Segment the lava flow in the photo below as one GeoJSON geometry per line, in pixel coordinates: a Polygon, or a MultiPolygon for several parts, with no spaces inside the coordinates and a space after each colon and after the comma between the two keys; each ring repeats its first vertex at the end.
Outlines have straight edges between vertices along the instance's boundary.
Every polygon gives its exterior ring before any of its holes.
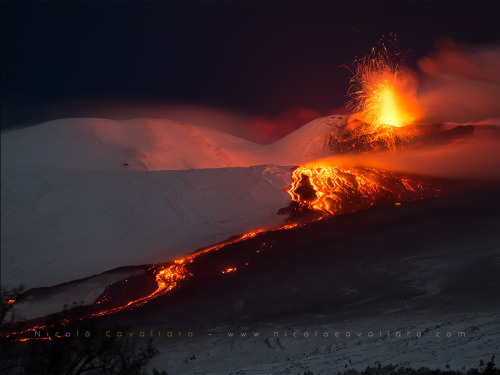
{"type": "MultiPolygon", "coordinates": [[[[94,304],[89,307],[77,317],[71,318],[64,318],[60,322],[63,326],[71,322],[79,320],[83,321],[88,319],[100,317],[139,307],[154,299],[165,295],[179,286],[182,281],[190,277],[194,276],[189,270],[189,265],[195,261],[200,255],[216,251],[225,247],[254,237],[261,233],[266,232],[266,230],[261,229],[246,233],[234,239],[202,249],[188,256],[167,263],[155,265],[149,268],[147,273],[153,273],[156,286],[152,292],[145,293],[137,298],[128,298],[126,303],[120,303],[116,304],[112,297],[108,287],[105,292],[94,304]]],[[[21,342],[35,339],[38,340],[46,340],[46,337],[38,337],[34,335],[35,332],[46,329],[51,328],[52,324],[33,324],[28,328],[7,330],[7,332],[0,335],[6,338],[21,342]]],[[[299,224],[288,224],[274,230],[284,230],[296,227],[299,224]]],[[[230,267],[222,271],[222,273],[228,273],[236,271],[239,267],[230,267]]],[[[11,304],[15,302],[13,299],[7,302],[11,304]]],[[[246,261],[245,265],[249,265],[246,261]]],[[[121,283],[129,281],[125,280],[121,283]]]]}
{"type": "MultiPolygon", "coordinates": [[[[228,245],[254,237],[259,233],[264,232],[264,230],[258,230],[246,233],[235,239],[227,241],[223,243],[214,245],[201,250],[195,253],[166,264],[155,265],[149,269],[155,273],[155,281],[157,285],[156,289],[151,293],[122,305],[111,308],[105,308],[100,311],[89,316],[90,317],[102,316],[117,313],[117,312],[141,306],[153,299],[157,298],[166,294],[178,286],[181,281],[193,275],[188,270],[186,266],[193,262],[200,255],[218,250],[228,245]]],[[[96,303],[97,305],[105,302],[109,299],[106,292],[96,303]]],[[[287,225],[279,229],[288,229],[295,226],[287,225]]],[[[226,271],[229,272],[236,270],[236,268],[231,268],[226,271]]]]}
{"type": "Polygon", "coordinates": [[[439,196],[440,188],[417,177],[403,177],[396,174],[368,168],[354,168],[346,169],[324,166],[298,167],[293,173],[293,183],[289,193],[293,200],[302,206],[331,215],[353,212],[383,204],[395,204],[403,202],[439,196]]]}
{"type": "MultiPolygon", "coordinates": [[[[149,301],[160,296],[164,295],[176,287],[180,281],[191,275],[184,266],[185,259],[173,261],[173,265],[157,267],[156,270],[155,280],[157,284],[157,289],[151,293],[136,300],[133,300],[122,306],[103,310],[93,314],[89,317],[101,316],[115,313],[124,310],[143,305],[149,301]]],[[[104,302],[107,299],[106,294],[103,298],[104,302]]],[[[96,302],[96,304],[102,303],[101,300],[96,302]]]]}
{"type": "MultiPolygon", "coordinates": [[[[319,213],[321,218],[326,216],[352,212],[382,204],[398,204],[402,202],[440,195],[440,190],[418,178],[411,178],[367,168],[358,168],[344,169],[332,167],[304,166],[296,169],[293,173],[293,181],[292,186],[288,192],[296,204],[307,207],[319,213]]],[[[81,315],[76,318],[61,320],[63,325],[76,320],[83,320],[100,317],[139,307],[152,300],[167,294],[176,288],[180,287],[185,280],[192,277],[196,277],[193,266],[198,257],[204,254],[213,253],[230,245],[254,238],[261,233],[270,232],[262,229],[244,234],[236,238],[201,250],[178,260],[150,267],[146,274],[153,274],[155,287],[152,291],[146,292],[137,297],[126,295],[126,302],[117,301],[108,287],[105,293],[81,315]]],[[[36,325],[29,328],[11,332],[5,336],[17,341],[24,341],[34,339],[46,339],[34,337],[33,333],[37,330],[46,329],[51,325],[36,325]]],[[[232,273],[249,265],[248,261],[240,257],[236,264],[214,271],[224,274],[232,273]]],[[[298,223],[290,223],[274,230],[285,230],[297,227],[298,223]]],[[[129,290],[125,281],[121,283],[122,293],[129,290]]],[[[260,253],[259,249],[253,253],[260,253]]],[[[313,220],[318,219],[317,215],[313,220]]]]}

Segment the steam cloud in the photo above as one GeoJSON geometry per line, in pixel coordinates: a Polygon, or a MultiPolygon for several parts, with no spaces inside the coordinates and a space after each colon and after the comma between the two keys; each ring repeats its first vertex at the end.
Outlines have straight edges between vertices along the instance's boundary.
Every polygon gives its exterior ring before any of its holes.
{"type": "Polygon", "coordinates": [[[369,154],[342,155],[309,163],[313,165],[348,167],[365,167],[397,172],[447,178],[466,179],[495,182],[500,182],[500,140],[499,136],[490,137],[486,136],[466,139],[444,146],[427,147],[419,150],[375,153],[369,154]]]}
{"type": "Polygon", "coordinates": [[[432,54],[419,60],[417,63],[424,75],[421,90],[418,96],[419,104],[423,113],[424,123],[449,122],[495,124],[500,125],[500,45],[492,46],[475,46],[459,45],[448,39],[443,39],[435,43],[436,51],[432,54]]]}

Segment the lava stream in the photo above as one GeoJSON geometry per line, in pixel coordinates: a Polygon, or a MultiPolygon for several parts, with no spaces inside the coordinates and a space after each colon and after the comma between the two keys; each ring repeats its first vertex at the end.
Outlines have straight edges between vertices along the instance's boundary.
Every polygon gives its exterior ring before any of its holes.
{"type": "MultiPolygon", "coordinates": [[[[242,241],[246,239],[254,237],[259,233],[266,231],[261,229],[255,231],[246,233],[235,239],[203,249],[191,255],[176,260],[166,265],[156,265],[151,268],[155,273],[155,280],[157,284],[157,289],[151,293],[136,300],[133,300],[124,305],[109,309],[105,309],[97,313],[92,314],[88,318],[113,314],[125,310],[141,306],[151,300],[164,295],[178,286],[181,281],[193,275],[187,270],[186,266],[194,261],[196,257],[206,253],[215,251],[234,243],[242,241]]],[[[287,225],[278,229],[288,229],[296,225],[287,225]]],[[[101,303],[98,300],[97,304],[101,303]]]]}

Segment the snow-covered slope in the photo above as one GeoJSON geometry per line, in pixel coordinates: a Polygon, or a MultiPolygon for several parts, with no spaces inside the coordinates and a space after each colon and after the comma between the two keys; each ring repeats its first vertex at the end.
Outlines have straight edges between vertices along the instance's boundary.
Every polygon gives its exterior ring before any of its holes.
{"type": "Polygon", "coordinates": [[[277,225],[285,219],[276,212],[289,204],[289,195],[283,190],[289,184],[290,172],[288,167],[275,167],[258,166],[246,168],[234,168],[149,172],[75,170],[2,170],[2,240],[2,284],[16,285],[22,283],[29,287],[48,286],[88,276],[118,267],[166,261],[201,247],[224,240],[233,235],[268,226],[277,225]]]}

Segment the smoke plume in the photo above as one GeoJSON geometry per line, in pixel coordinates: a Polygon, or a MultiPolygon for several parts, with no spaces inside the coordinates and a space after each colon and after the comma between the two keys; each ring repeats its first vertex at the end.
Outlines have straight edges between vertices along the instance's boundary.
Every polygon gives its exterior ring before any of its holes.
{"type": "Polygon", "coordinates": [[[356,154],[341,155],[313,162],[309,165],[348,167],[366,167],[389,171],[412,174],[445,178],[478,180],[483,181],[500,182],[500,138],[494,137],[482,136],[475,138],[464,139],[445,146],[426,147],[418,150],[356,154]]]}
{"type": "Polygon", "coordinates": [[[460,45],[448,39],[443,39],[435,43],[436,50],[430,55],[420,59],[417,63],[423,74],[422,85],[418,97],[424,120],[431,123],[446,122],[496,124],[500,125],[500,45],[479,46],[460,45]]]}

